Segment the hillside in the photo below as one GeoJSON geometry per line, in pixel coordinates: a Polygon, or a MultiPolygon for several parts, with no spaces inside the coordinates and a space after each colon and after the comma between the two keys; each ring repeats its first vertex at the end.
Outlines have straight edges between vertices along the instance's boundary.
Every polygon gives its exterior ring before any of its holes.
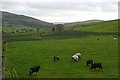
{"type": "Polygon", "coordinates": [[[84,21],[80,22],[81,21],[69,23],[65,23],[64,26],[69,26],[69,27],[77,25],[90,24],[100,22],[104,21],[102,20],[86,20],[88,21],[84,21]]]}
{"type": "Polygon", "coordinates": [[[47,27],[51,27],[55,26],[51,23],[45,22],[34,18],[22,15],[19,15],[11,13],[6,12],[2,12],[2,20],[3,24],[7,24],[5,23],[12,25],[17,25],[31,27],[36,28],[47,27]]]}
{"type": "Polygon", "coordinates": [[[80,31],[84,31],[97,32],[118,32],[118,20],[113,20],[109,21],[105,21],[94,23],[91,24],[91,23],[79,25],[76,25],[71,27],[67,26],[66,28],[67,28],[80,31]]]}

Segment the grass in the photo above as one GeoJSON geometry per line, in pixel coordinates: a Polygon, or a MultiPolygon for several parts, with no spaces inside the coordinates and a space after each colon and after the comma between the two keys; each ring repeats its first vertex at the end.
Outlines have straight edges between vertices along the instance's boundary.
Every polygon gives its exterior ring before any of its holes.
{"type": "MultiPolygon", "coordinates": [[[[4,33],[2,37],[4,41],[27,41],[40,40],[41,38],[39,37],[46,35],[51,34],[51,29],[47,28],[43,28],[39,29],[39,32],[35,31],[37,30],[26,32],[21,32],[23,33],[19,32],[13,33],[7,32],[9,33],[4,33]],[[43,35],[43,33],[44,33],[44,34],[43,35]]],[[[10,30],[10,28],[6,28],[9,30],[10,30]]],[[[30,28],[26,28],[26,30],[28,29],[30,28]]],[[[3,29],[3,31],[4,31],[4,30],[3,29]]]]}
{"type": "Polygon", "coordinates": [[[37,78],[39,76],[41,78],[114,78],[118,77],[118,40],[114,40],[113,37],[114,36],[88,36],[86,37],[73,38],[65,39],[50,40],[32,41],[24,41],[12,42],[8,42],[7,49],[7,55],[6,74],[6,78],[8,78],[12,76],[14,77],[25,78],[30,78],[28,75],[29,68],[37,64],[41,66],[41,69],[39,73],[38,71],[38,76],[35,74],[32,75],[31,78],[37,78]],[[95,70],[93,70],[91,71],[89,66],[86,66],[86,60],[88,59],[92,59],[96,62],[102,62],[104,70],[99,70],[101,71],[95,70]],[[71,56],[77,52],[80,52],[82,55],[82,59],[78,62],[74,62],[72,59],[71,61],[71,56]],[[52,58],[54,55],[58,55],[60,57],[60,61],[58,62],[54,62],[52,58]],[[16,75],[13,69],[13,68],[16,70],[17,74],[17,77],[16,75]],[[101,40],[97,40],[98,37],[101,40]]]}
{"type": "Polygon", "coordinates": [[[80,26],[76,25],[78,26],[68,27],[67,28],[75,29],[73,30],[77,30],[80,31],[78,30],[83,31],[97,32],[118,32],[118,20],[111,20],[113,21],[100,22],[92,24],[78,25],[80,26]]]}
{"type": "MultiPolygon", "coordinates": [[[[6,73],[6,78],[14,77],[15,78],[19,77],[20,78],[71,78],[117,78],[118,76],[118,40],[117,33],[118,31],[117,20],[113,20],[115,21],[110,21],[93,24],[82,25],[73,27],[65,27],[66,30],[60,33],[56,32],[51,32],[51,29],[40,29],[39,32],[41,33],[45,32],[46,33],[42,35],[42,39],[39,39],[39,37],[36,31],[31,32],[19,33],[14,33],[16,34],[9,33],[3,34],[3,40],[9,41],[13,41],[12,42],[8,42],[7,48],[7,52],[6,73]],[[104,70],[90,70],[90,66],[86,66],[86,60],[89,60],[87,59],[92,59],[96,62],[100,62],[104,64],[103,65],[104,70]],[[30,77],[29,75],[28,77],[29,68],[35,65],[40,65],[41,67],[40,73],[39,71],[38,74],[34,74],[30,77]],[[82,55],[82,59],[78,62],[74,62],[71,58],[72,55],[76,53],[76,52],[80,52],[82,55]],[[59,62],[55,62],[53,61],[53,57],[54,55],[58,55],[60,57],[60,61],[59,62]],[[112,39],[117,36],[117,40],[112,39]],[[101,40],[96,40],[99,38],[101,40]]],[[[13,29],[7,28],[2,29],[11,32],[9,31],[13,29]]]]}
{"type": "Polygon", "coordinates": [[[118,34],[118,20],[111,20],[113,21],[109,21],[94,23],[86,24],[82,25],[70,26],[64,27],[64,31],[59,33],[60,32],[54,32],[50,31],[53,29],[49,28],[40,28],[39,31],[39,37],[38,34],[37,29],[23,26],[16,27],[14,26],[6,26],[6,24],[3,28],[4,33],[5,32],[2,37],[3,37],[3,40],[8,41],[26,41],[41,40],[41,34],[42,36],[42,40],[51,39],[51,38],[54,39],[59,39],[72,38],[85,36],[92,35],[114,35],[118,34]],[[28,32],[18,32],[12,33],[12,31],[19,31],[23,30],[24,31],[23,29],[28,30],[28,32]],[[31,29],[34,31],[29,31],[29,29],[31,29]]]}

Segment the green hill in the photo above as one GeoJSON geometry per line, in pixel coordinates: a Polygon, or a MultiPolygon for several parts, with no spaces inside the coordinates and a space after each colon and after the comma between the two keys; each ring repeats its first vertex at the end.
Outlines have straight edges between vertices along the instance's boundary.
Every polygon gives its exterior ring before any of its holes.
{"type": "Polygon", "coordinates": [[[94,23],[83,24],[81,25],[76,25],[71,27],[67,26],[66,28],[67,28],[80,31],[84,31],[97,32],[118,32],[118,20],[112,20],[110,21],[106,21],[94,23]]]}
{"type": "Polygon", "coordinates": [[[43,21],[30,17],[22,15],[12,14],[14,13],[3,12],[2,10],[2,21],[4,25],[6,24],[18,26],[24,26],[36,28],[47,27],[52,27],[55,26],[51,23],[50,23],[43,21]]]}
{"type": "Polygon", "coordinates": [[[102,20],[86,20],[88,21],[84,21],[80,22],[81,21],[69,23],[65,23],[64,26],[70,26],[68,27],[78,25],[90,24],[100,22],[104,21],[102,20]]]}

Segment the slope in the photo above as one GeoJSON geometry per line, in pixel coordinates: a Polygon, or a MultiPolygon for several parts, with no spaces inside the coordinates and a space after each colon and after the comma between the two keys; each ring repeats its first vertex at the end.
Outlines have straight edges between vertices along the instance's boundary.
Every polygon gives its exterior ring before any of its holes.
{"type": "Polygon", "coordinates": [[[71,27],[67,27],[65,28],[70,28],[74,30],[83,31],[97,32],[118,32],[118,20],[110,20],[112,21],[107,21],[94,23],[90,24],[92,23],[80,25],[76,25],[71,27]]]}
{"type": "Polygon", "coordinates": [[[8,24],[17,26],[15,25],[19,26],[17,25],[24,26],[37,28],[46,27],[51,27],[55,26],[51,23],[50,23],[43,21],[30,17],[22,15],[19,15],[7,12],[2,12],[2,20],[3,24],[8,24]]]}

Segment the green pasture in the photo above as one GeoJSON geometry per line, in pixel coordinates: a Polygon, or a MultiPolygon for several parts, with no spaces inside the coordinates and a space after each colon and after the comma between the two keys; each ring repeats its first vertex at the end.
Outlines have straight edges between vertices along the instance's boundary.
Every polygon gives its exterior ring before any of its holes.
{"type": "Polygon", "coordinates": [[[6,70],[5,74],[6,78],[14,77],[15,78],[117,78],[118,76],[118,37],[117,40],[112,39],[115,37],[109,35],[105,36],[92,36],[80,37],[64,39],[56,39],[32,41],[20,41],[8,42],[7,45],[7,53],[6,58],[7,56],[6,65],[6,70]],[[86,61],[89,59],[93,59],[95,63],[96,62],[101,62],[103,66],[104,70],[90,70],[90,66],[86,66],[86,61]],[[35,65],[40,65],[41,67],[40,71],[36,74],[35,72],[32,76],[28,76],[29,68],[35,65]],[[71,58],[71,56],[75,54],[76,52],[80,52],[82,54],[81,59],[79,62],[74,62],[71,58]],[[56,62],[53,61],[53,57],[54,55],[58,55],[60,57],[60,61],[56,62]],[[96,39],[100,38],[99,39],[99,40],[96,39]]]}
{"type": "MultiPolygon", "coordinates": [[[[16,32],[14,33],[10,32],[12,28],[10,27],[11,28],[7,27],[5,27],[4,26],[3,31],[6,32],[6,30],[9,30],[7,32],[8,33],[3,33],[2,39],[3,37],[3,40],[8,41],[24,41],[28,40],[26,41],[35,40],[40,40],[42,36],[43,37],[45,35],[51,34],[51,29],[47,28],[41,28],[37,31],[36,29],[33,29],[33,31],[23,32],[16,32]],[[5,28],[6,28],[6,29],[5,30],[5,28]]],[[[20,30],[24,28],[18,29],[19,28],[13,30],[16,31],[17,29],[20,30]]],[[[25,30],[29,30],[30,29],[26,27],[25,30]]]]}
{"type": "Polygon", "coordinates": [[[81,31],[85,31],[96,32],[118,32],[118,21],[120,20],[112,20],[114,21],[110,21],[102,22],[95,23],[89,24],[91,23],[87,24],[80,25],[72,26],[71,27],[69,26],[65,28],[81,31]]]}

